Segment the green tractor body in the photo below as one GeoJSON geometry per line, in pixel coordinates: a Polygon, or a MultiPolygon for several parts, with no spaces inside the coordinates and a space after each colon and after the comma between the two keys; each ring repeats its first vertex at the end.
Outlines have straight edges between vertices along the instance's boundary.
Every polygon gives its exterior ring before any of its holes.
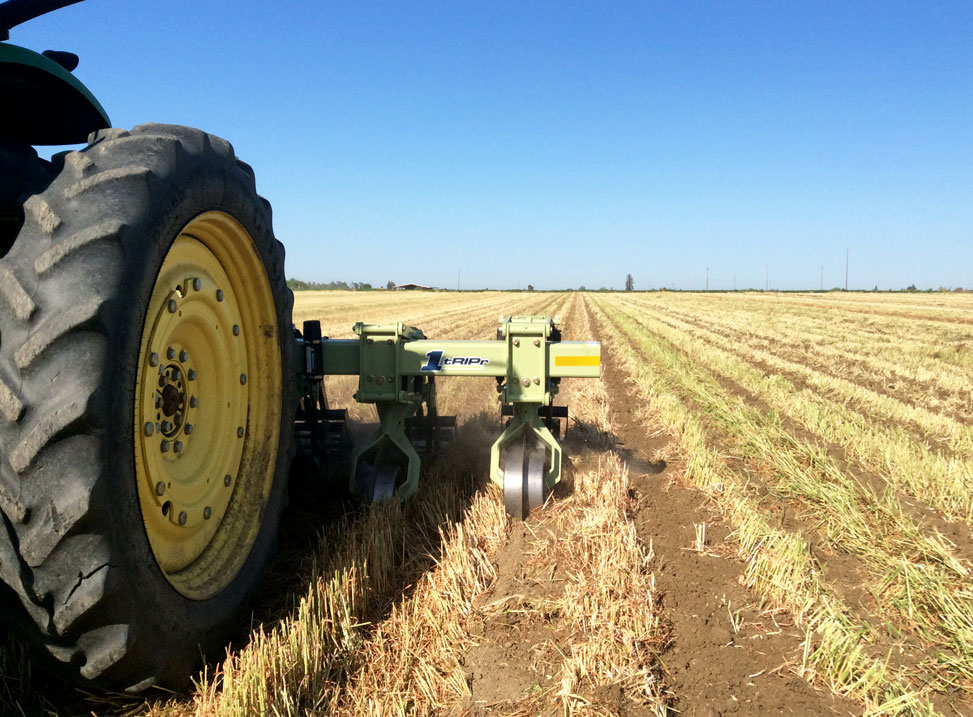
{"type": "MultiPolygon", "coordinates": [[[[29,145],[67,145],[84,143],[90,133],[110,126],[108,115],[88,89],[67,69],[52,58],[12,44],[0,41],[0,97],[4,98],[7,109],[0,117],[0,136],[6,140],[19,141],[29,145]]],[[[55,57],[64,58],[67,53],[48,52],[55,57]]],[[[63,60],[68,66],[72,56],[63,60]]]]}

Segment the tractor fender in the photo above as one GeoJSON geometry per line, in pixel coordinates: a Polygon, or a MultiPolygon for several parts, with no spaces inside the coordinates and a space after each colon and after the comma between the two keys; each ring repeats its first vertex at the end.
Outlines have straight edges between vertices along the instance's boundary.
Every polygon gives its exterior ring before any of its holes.
{"type": "Polygon", "coordinates": [[[105,111],[89,90],[70,72],[53,60],[31,50],[0,41],[0,97],[4,98],[6,109],[0,116],[0,138],[10,139],[32,145],[60,145],[84,143],[91,132],[110,127],[110,121],[105,111]]]}

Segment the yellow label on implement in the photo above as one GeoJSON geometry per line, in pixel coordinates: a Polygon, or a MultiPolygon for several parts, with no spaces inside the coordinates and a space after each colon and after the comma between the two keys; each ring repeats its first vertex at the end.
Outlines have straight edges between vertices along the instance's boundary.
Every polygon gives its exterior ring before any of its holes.
{"type": "Polygon", "coordinates": [[[573,367],[592,366],[600,366],[600,356],[596,355],[585,355],[563,356],[560,355],[555,357],[555,366],[573,367]]]}

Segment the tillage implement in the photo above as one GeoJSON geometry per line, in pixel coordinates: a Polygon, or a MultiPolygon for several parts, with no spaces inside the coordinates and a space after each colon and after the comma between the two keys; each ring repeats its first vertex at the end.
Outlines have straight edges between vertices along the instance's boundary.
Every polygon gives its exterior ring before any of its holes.
{"type": "Polygon", "coordinates": [[[227,141],[193,128],[146,123],[127,130],[111,128],[106,111],[73,73],[79,58],[63,50],[39,53],[5,42],[14,26],[77,0],[8,0],[0,5],[0,333],[0,626],[16,629],[68,677],[101,687],[137,691],[153,684],[184,686],[203,655],[220,658],[231,636],[247,625],[252,600],[274,551],[295,452],[319,462],[349,442],[344,413],[326,405],[324,375],[358,375],[357,401],[375,404],[380,420],[378,436],[354,452],[349,490],[368,500],[408,499],[420,482],[419,448],[428,455],[450,437],[456,421],[436,413],[435,380],[441,376],[493,377],[508,423],[491,449],[491,478],[502,485],[505,507],[517,519],[538,507],[561,475],[562,455],[556,436],[567,409],[553,404],[561,378],[599,376],[599,344],[563,341],[553,320],[539,317],[504,318],[496,340],[434,341],[406,325],[356,325],[356,340],[327,340],[315,321],[293,329],[291,292],[285,283],[283,247],[273,234],[270,204],[256,192],[254,173],[227,141]],[[37,145],[77,145],[43,160],[34,149],[37,145]]]}
{"type": "Polygon", "coordinates": [[[420,473],[420,458],[413,443],[418,440],[427,450],[441,441],[441,434],[455,426],[455,418],[437,415],[435,377],[495,377],[503,413],[511,418],[491,449],[490,478],[502,486],[506,511],[520,520],[543,503],[544,496],[561,478],[562,451],[552,429],[559,431],[560,419],[567,419],[567,407],[553,405],[561,378],[600,377],[600,344],[596,342],[562,342],[555,322],[550,317],[514,316],[502,320],[495,341],[439,341],[426,339],[421,330],[401,324],[377,325],[355,324],[357,339],[339,340],[321,338],[319,321],[306,321],[297,356],[302,357],[302,403],[297,425],[299,443],[307,448],[324,445],[344,414],[328,408],[322,384],[323,375],[357,375],[356,401],[375,404],[380,420],[379,436],[355,452],[349,489],[355,494],[375,500],[406,499],[417,491],[420,473]]]}

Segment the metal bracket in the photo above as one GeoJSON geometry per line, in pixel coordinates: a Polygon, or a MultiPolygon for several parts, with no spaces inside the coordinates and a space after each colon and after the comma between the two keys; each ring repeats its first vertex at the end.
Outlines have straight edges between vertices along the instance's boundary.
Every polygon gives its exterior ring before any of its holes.
{"type": "Polygon", "coordinates": [[[549,491],[560,481],[561,473],[562,451],[558,442],[544,424],[539,414],[540,404],[519,403],[514,405],[514,413],[508,425],[491,447],[491,464],[490,479],[502,487],[504,483],[504,470],[501,466],[501,453],[523,434],[529,432],[549,450],[549,461],[545,461],[547,467],[544,473],[544,488],[549,491]]]}

